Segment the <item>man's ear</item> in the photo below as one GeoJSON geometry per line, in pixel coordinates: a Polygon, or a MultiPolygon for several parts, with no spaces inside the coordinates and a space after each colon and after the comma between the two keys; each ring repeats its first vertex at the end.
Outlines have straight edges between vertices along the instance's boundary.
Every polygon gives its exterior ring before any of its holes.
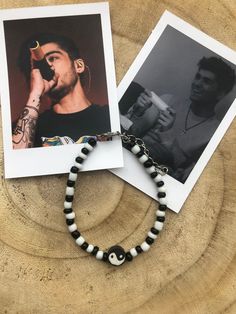
{"type": "Polygon", "coordinates": [[[81,59],[77,59],[74,61],[75,69],[76,67],[76,72],[79,74],[83,73],[85,69],[85,64],[83,60],[81,59]]]}

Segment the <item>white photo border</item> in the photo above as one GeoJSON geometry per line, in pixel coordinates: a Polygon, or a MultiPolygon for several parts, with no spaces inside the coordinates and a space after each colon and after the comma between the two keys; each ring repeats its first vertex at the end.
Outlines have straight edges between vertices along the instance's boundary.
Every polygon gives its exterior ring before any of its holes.
{"type": "MultiPolygon", "coordinates": [[[[118,87],[118,102],[120,100],[150,53],[168,25],[179,31],[190,38],[236,65],[236,52],[217,41],[168,11],[165,11],[143,47],[127,72],[118,87]]],[[[182,206],[202,172],[220,141],[236,115],[236,100],[234,100],[208,144],[201,156],[188,177],[184,184],[179,182],[169,175],[164,176],[163,179],[165,181],[168,188],[168,207],[177,213],[179,212],[182,206]]],[[[112,172],[129,183],[153,198],[157,200],[157,195],[156,188],[152,181],[138,161],[126,148],[124,151],[124,168],[112,170],[112,172]]]]}
{"type": "MultiPolygon", "coordinates": [[[[67,173],[73,163],[74,159],[78,152],[79,148],[82,144],[57,146],[58,147],[48,147],[14,150],[12,146],[12,138],[10,100],[6,48],[4,30],[4,21],[20,19],[27,19],[49,17],[59,17],[89,15],[99,14],[101,18],[102,33],[104,53],[106,78],[110,117],[111,131],[115,131],[120,130],[119,112],[117,99],[117,95],[115,71],[110,19],[108,2],[101,2],[99,3],[64,5],[50,6],[14,9],[0,10],[0,43],[1,47],[0,54],[1,65],[0,82],[2,112],[4,155],[4,160],[5,178],[11,178],[44,175],[67,173]]],[[[113,141],[98,143],[95,156],[91,156],[84,166],[83,171],[122,167],[123,161],[122,145],[120,139],[114,139],[113,141]]]]}

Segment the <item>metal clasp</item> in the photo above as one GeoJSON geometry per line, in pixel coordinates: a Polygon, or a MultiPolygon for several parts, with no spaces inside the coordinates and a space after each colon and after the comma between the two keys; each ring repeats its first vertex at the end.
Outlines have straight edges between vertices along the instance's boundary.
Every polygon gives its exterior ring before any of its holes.
{"type": "Polygon", "coordinates": [[[160,165],[155,161],[153,159],[150,155],[148,148],[145,145],[145,144],[141,138],[138,138],[131,134],[127,134],[126,132],[122,133],[118,131],[114,131],[116,132],[107,132],[97,135],[96,136],[99,141],[108,141],[112,139],[112,137],[118,136],[121,138],[122,142],[126,144],[129,143],[133,142],[143,149],[143,153],[150,159],[155,167],[156,171],[162,175],[164,175],[168,173],[168,169],[166,166],[162,165],[160,165]]]}
{"type": "Polygon", "coordinates": [[[107,141],[105,140],[110,140],[112,137],[117,136],[121,136],[121,133],[118,131],[114,131],[116,132],[106,132],[95,136],[99,139],[97,140],[107,141]]]}
{"type": "Polygon", "coordinates": [[[114,131],[116,132],[107,132],[100,135],[100,136],[104,137],[102,136],[106,137],[109,137],[120,136],[121,133],[118,131],[114,131]]]}

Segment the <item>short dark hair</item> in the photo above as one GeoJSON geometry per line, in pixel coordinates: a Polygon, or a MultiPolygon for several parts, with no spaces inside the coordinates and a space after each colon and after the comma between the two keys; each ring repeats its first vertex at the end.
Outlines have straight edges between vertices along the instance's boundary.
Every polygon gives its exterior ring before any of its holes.
{"type": "Polygon", "coordinates": [[[25,76],[28,81],[30,77],[31,68],[30,57],[30,49],[32,42],[38,41],[40,45],[43,45],[49,43],[55,43],[63,50],[67,52],[71,60],[73,61],[81,57],[79,49],[71,38],[65,36],[52,33],[36,33],[25,41],[21,46],[18,58],[18,65],[21,71],[25,76]]]}
{"type": "Polygon", "coordinates": [[[204,57],[198,62],[199,69],[204,69],[213,72],[216,76],[217,81],[219,85],[219,89],[226,93],[229,93],[232,89],[235,83],[235,73],[234,69],[230,68],[232,67],[220,58],[214,57],[210,57],[208,58],[204,57]]]}

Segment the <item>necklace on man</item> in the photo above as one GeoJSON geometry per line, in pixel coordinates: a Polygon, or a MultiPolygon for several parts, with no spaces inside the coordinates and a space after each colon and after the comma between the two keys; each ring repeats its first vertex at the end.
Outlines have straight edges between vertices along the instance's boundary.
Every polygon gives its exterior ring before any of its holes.
{"type": "Polygon", "coordinates": [[[64,212],[68,229],[71,235],[75,240],[76,244],[82,249],[88,253],[96,257],[97,260],[107,261],[112,265],[118,266],[123,264],[126,261],[132,262],[133,258],[144,252],[148,251],[162,229],[165,219],[165,212],[167,208],[166,191],[164,185],[163,176],[169,171],[166,167],[162,166],[155,162],[149,154],[149,151],[142,140],[131,135],[118,132],[110,132],[99,135],[84,137],[84,146],[75,159],[75,163],[71,168],[67,182],[66,193],[64,204],[64,212]],[[146,170],[157,187],[157,193],[159,204],[155,214],[155,222],[148,232],[143,242],[139,245],[137,245],[126,251],[119,245],[115,245],[111,247],[106,251],[101,250],[98,246],[86,242],[84,238],[78,230],[75,221],[75,213],[72,208],[72,204],[74,196],[75,184],[79,170],[81,170],[84,162],[95,147],[98,141],[105,141],[109,140],[114,136],[118,136],[121,138],[122,142],[129,146],[129,148],[146,170]]]}
{"type": "Polygon", "coordinates": [[[181,131],[181,135],[183,135],[187,133],[187,131],[188,131],[204,123],[210,119],[211,117],[211,116],[204,119],[190,126],[186,126],[188,125],[188,122],[189,116],[191,109],[190,105],[186,116],[185,119],[184,129],[181,131]]]}

